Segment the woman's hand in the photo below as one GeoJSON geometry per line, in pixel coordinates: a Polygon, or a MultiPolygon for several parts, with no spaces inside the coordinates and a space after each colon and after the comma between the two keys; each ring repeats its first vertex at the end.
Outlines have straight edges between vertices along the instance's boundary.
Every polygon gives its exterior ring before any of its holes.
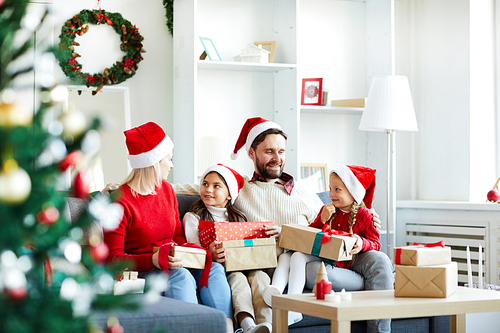
{"type": "MultiPolygon", "coordinates": [[[[175,269],[183,267],[182,262],[183,261],[179,258],[173,257],[169,255],[168,258],[168,269],[175,269]]],[[[156,267],[161,270],[162,270],[162,267],[160,266],[158,256],[159,258],[159,252],[161,251],[158,251],[154,253],[152,258],[153,264],[156,267]]]]}
{"type": "Polygon", "coordinates": [[[351,252],[352,255],[359,253],[361,250],[363,245],[363,241],[361,237],[359,235],[355,234],[352,235],[356,238],[356,242],[351,252]]]}
{"type": "Polygon", "coordinates": [[[328,222],[332,216],[336,211],[335,206],[332,204],[327,204],[323,206],[323,209],[321,213],[321,221],[324,223],[328,222]]]}
{"type": "Polygon", "coordinates": [[[209,250],[212,256],[212,261],[219,262],[217,263],[222,263],[226,261],[226,252],[225,248],[222,247],[222,243],[217,241],[213,241],[209,246],[209,250]]]}
{"type": "Polygon", "coordinates": [[[264,225],[266,235],[270,236],[272,238],[279,238],[281,231],[281,227],[279,227],[275,225],[264,225]]]}

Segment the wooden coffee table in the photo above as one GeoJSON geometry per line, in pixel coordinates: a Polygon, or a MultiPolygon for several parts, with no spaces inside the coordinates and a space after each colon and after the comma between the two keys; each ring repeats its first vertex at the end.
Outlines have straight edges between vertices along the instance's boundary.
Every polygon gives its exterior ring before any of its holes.
{"type": "Polygon", "coordinates": [[[465,313],[495,312],[500,311],[500,292],[496,291],[459,287],[457,292],[446,298],[395,298],[393,290],[351,292],[353,300],[337,302],[331,302],[323,300],[317,300],[313,294],[286,295],[274,296],[272,300],[273,308],[273,333],[279,333],[288,332],[288,311],[294,311],[313,316],[331,320],[331,333],[350,332],[351,326],[351,321],[393,318],[426,317],[433,316],[450,315],[450,332],[465,332],[465,313]]]}

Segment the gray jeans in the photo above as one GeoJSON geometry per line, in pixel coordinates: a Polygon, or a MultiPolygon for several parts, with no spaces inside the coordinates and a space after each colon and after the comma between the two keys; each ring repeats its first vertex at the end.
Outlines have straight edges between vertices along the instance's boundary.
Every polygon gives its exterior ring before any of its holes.
{"type": "MultiPolygon", "coordinates": [[[[367,251],[357,255],[351,265],[350,269],[345,269],[326,265],[328,277],[334,291],[339,291],[343,289],[347,291],[368,290],[388,290],[394,288],[393,267],[389,258],[385,253],[377,251],[367,251]]],[[[381,320],[371,320],[367,322],[368,332],[390,332],[390,319],[385,319],[381,320]]],[[[306,287],[312,290],[316,274],[320,265],[320,261],[314,261],[307,264],[306,273],[306,287]]]]}

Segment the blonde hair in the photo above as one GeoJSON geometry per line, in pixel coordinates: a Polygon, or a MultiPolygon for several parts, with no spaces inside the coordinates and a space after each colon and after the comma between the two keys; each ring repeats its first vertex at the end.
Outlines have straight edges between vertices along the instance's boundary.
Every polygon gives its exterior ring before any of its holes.
{"type": "Polygon", "coordinates": [[[122,185],[126,184],[130,186],[132,195],[137,196],[138,194],[143,195],[156,194],[156,187],[160,187],[163,181],[160,164],[160,161],[153,165],[145,168],[133,169],[126,178],[122,181],[122,185]]]}

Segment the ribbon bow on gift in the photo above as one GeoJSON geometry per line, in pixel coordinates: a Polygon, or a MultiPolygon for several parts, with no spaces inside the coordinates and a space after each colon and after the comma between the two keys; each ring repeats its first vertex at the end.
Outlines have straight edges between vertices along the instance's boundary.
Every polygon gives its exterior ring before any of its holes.
{"type": "Polygon", "coordinates": [[[427,248],[436,247],[442,247],[446,246],[444,241],[440,241],[435,243],[430,243],[425,245],[417,243],[413,243],[411,244],[413,245],[400,247],[395,249],[395,264],[398,265],[401,263],[401,250],[407,248],[422,248],[429,247],[427,248]]]}
{"type": "MultiPolygon", "coordinates": [[[[211,267],[212,263],[212,257],[210,252],[206,249],[197,244],[193,243],[186,243],[181,245],[185,247],[197,248],[205,250],[206,254],[205,261],[205,267],[202,272],[200,276],[200,282],[198,286],[199,291],[203,286],[208,287],[208,280],[211,267]]],[[[169,265],[168,258],[172,245],[177,245],[173,242],[167,242],[161,245],[160,250],[159,248],[158,262],[163,272],[168,274],[168,263],[169,265]]]]}
{"type": "Polygon", "coordinates": [[[344,231],[331,229],[329,225],[325,224],[323,225],[322,231],[323,233],[320,245],[324,245],[323,244],[328,242],[330,239],[332,235],[345,236],[351,236],[351,234],[347,232],[344,231]]]}

